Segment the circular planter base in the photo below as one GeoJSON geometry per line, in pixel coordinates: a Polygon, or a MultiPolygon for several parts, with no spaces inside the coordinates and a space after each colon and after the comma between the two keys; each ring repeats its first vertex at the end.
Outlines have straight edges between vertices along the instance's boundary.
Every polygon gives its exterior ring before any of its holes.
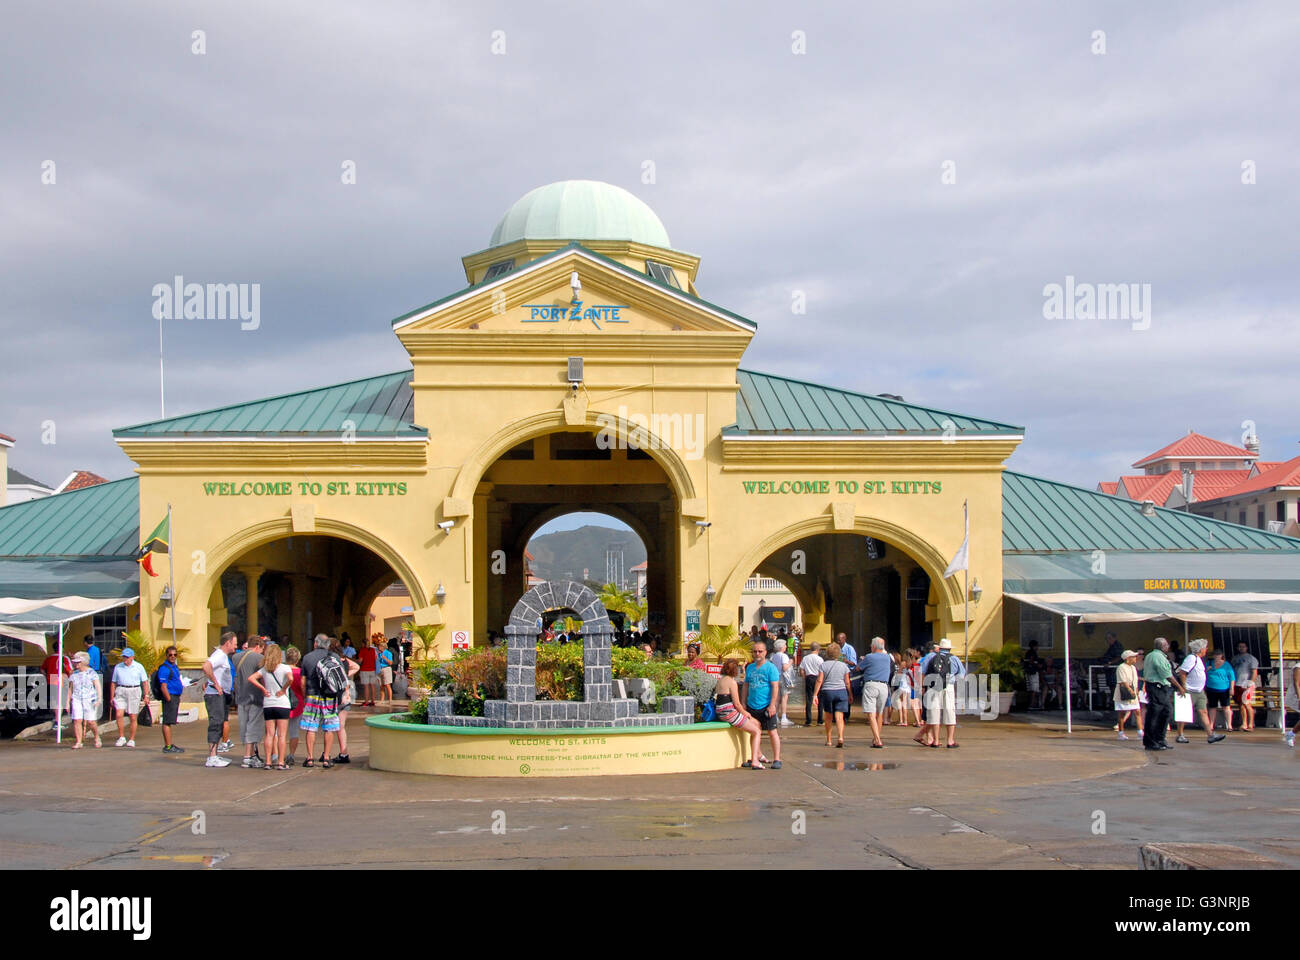
{"type": "Polygon", "coordinates": [[[693,772],[737,768],[747,755],[746,738],[728,724],[717,722],[653,728],[618,727],[537,729],[473,728],[407,723],[388,715],[368,717],[371,768],[396,772],[473,777],[571,777],[693,772]]]}

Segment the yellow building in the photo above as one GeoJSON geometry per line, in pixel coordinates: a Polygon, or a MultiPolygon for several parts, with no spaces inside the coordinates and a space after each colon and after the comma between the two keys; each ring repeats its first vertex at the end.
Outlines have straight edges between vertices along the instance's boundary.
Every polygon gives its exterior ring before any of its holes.
{"type": "MultiPolygon", "coordinates": [[[[747,582],[755,575],[780,580],[795,597],[807,638],[824,641],[844,630],[857,645],[879,633],[894,646],[947,636],[960,652],[968,620],[971,650],[999,646],[1019,631],[1019,605],[1003,606],[1004,554],[1140,549],[1152,529],[1170,530],[1163,548],[1199,552],[1219,531],[1217,544],[1295,555],[1300,542],[1256,532],[1257,543],[1226,534],[1236,527],[1162,511],[1149,520],[1115,498],[1004,472],[1004,463],[1024,437],[1018,426],[751,371],[741,366],[756,324],[705,299],[696,285],[701,258],[674,247],[655,213],[630,193],[606,184],[572,180],[541,187],[515,202],[494,230],[488,246],[462,258],[467,286],[393,320],[393,332],[410,356],[410,368],[370,378],[118,429],[114,437],[138,468],[138,529],[152,531],[171,505],[175,600],[163,598],[166,576],[140,578],[140,627],[150,636],[177,634],[187,666],[198,663],[228,626],[304,640],[321,629],[366,636],[371,603],[395,579],[406,585],[415,622],[446,625],[439,638],[445,656],[457,632],[480,644],[504,623],[525,586],[522,554],[533,533],[550,519],[575,510],[605,512],[629,524],[648,548],[648,626],[677,644],[706,624],[738,624],[747,582]],[[963,541],[963,505],[969,504],[969,605],[962,575],[942,576],[963,541]],[[1104,525],[1060,519],[1080,509],[1116,518],[1104,525]]],[[[7,532],[35,522],[4,514],[23,506],[0,509],[0,558],[7,532]]]]}

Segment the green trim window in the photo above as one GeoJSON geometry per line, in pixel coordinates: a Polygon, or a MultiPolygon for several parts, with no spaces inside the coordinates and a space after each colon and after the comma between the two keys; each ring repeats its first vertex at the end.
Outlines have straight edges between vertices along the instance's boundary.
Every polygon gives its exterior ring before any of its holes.
{"type": "Polygon", "coordinates": [[[1051,650],[1054,645],[1054,622],[1052,613],[1022,601],[1020,605],[1020,644],[1023,649],[1028,649],[1031,641],[1036,640],[1040,651],[1051,650]]]}
{"type": "Polygon", "coordinates": [[[658,282],[677,289],[681,289],[674,271],[668,265],[652,260],[645,261],[647,275],[658,282]]]}
{"type": "Polygon", "coordinates": [[[491,281],[512,271],[515,267],[515,258],[510,258],[505,260],[497,261],[489,266],[483,278],[483,282],[491,281]]]}
{"type": "Polygon", "coordinates": [[[127,609],[124,605],[92,615],[92,635],[94,644],[106,655],[109,651],[126,647],[122,634],[127,628],[127,609]]]}

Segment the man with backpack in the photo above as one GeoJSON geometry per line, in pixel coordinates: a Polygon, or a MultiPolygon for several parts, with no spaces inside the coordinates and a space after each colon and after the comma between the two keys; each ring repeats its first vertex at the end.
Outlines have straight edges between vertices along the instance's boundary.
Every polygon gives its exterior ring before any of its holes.
{"type": "Polygon", "coordinates": [[[347,674],[340,660],[330,650],[330,637],[322,633],[315,636],[313,643],[314,649],[303,658],[301,666],[306,702],[298,724],[305,738],[307,758],[301,766],[308,768],[318,766],[328,768],[334,766],[329,757],[332,752],[334,734],[339,730],[339,701],[347,686],[347,674]],[[323,760],[316,761],[315,740],[318,729],[324,733],[323,760]]]}
{"type": "Polygon", "coordinates": [[[162,732],[165,745],[162,752],[169,754],[177,754],[185,752],[183,748],[174,745],[172,737],[172,728],[177,722],[179,707],[184,687],[181,673],[177,665],[178,652],[176,646],[170,646],[166,649],[164,662],[154,672],[151,682],[151,694],[162,703],[162,732]]]}
{"type": "Polygon", "coordinates": [[[965,672],[959,659],[951,654],[951,641],[945,637],[939,641],[938,650],[923,660],[925,727],[923,744],[935,748],[940,746],[940,739],[946,727],[946,746],[951,749],[960,746],[955,742],[956,712],[955,683],[965,672]]]}

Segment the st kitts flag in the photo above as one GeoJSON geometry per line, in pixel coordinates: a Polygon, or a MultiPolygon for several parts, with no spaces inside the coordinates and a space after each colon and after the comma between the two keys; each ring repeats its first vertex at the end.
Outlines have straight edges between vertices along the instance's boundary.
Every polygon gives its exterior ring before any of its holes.
{"type": "Polygon", "coordinates": [[[157,526],[142,545],[137,556],[137,560],[145,571],[152,577],[160,575],[152,568],[152,557],[153,553],[168,554],[170,537],[169,518],[165,517],[157,526]]]}

